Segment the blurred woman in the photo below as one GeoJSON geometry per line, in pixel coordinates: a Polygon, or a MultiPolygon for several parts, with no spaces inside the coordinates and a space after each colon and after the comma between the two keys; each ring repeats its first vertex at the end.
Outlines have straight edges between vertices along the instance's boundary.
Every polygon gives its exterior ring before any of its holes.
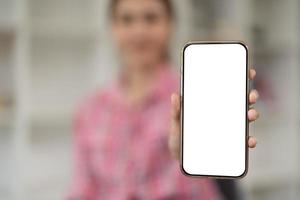
{"type": "MultiPolygon", "coordinates": [[[[75,125],[75,149],[76,163],[74,180],[68,199],[141,200],[197,200],[202,199],[209,200],[219,199],[221,195],[215,184],[212,180],[204,178],[189,178],[181,174],[177,159],[179,150],[180,131],[179,112],[180,105],[179,97],[176,93],[179,87],[179,74],[171,69],[168,58],[169,44],[173,29],[174,15],[171,0],[110,0],[110,17],[112,33],[115,43],[119,50],[120,58],[122,64],[119,76],[102,91],[98,91],[86,98],[80,105],[77,111],[75,125]]],[[[256,110],[250,110],[249,119],[254,121],[257,117],[256,110]]],[[[251,92],[250,101],[254,103],[257,96],[257,92],[251,92]]],[[[254,147],[257,141],[252,137],[249,141],[249,146],[254,147]]],[[[253,78],[255,72],[251,71],[253,78]]]]}

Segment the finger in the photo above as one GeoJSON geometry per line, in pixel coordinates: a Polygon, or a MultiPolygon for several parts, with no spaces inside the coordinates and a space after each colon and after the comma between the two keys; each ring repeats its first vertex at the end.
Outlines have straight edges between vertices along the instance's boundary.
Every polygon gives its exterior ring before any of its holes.
{"type": "Polygon", "coordinates": [[[249,95],[249,100],[250,104],[255,104],[256,103],[258,98],[259,98],[259,93],[258,95],[257,89],[256,91],[255,89],[251,91],[249,95]]]}
{"type": "Polygon", "coordinates": [[[256,70],[252,68],[251,70],[250,68],[250,72],[249,75],[250,80],[254,80],[254,79],[256,75],[256,70]]]}
{"type": "Polygon", "coordinates": [[[259,115],[258,111],[254,109],[250,109],[248,112],[248,119],[251,123],[252,122],[259,118],[259,115]]]}
{"type": "Polygon", "coordinates": [[[179,120],[172,120],[171,125],[168,141],[169,148],[172,156],[176,159],[179,159],[180,151],[180,129],[179,120]]]}
{"type": "Polygon", "coordinates": [[[179,128],[175,130],[174,131],[175,126],[174,125],[172,129],[171,127],[171,133],[169,134],[168,143],[169,148],[172,156],[177,159],[179,159],[180,151],[180,137],[179,128]]]}
{"type": "Polygon", "coordinates": [[[171,106],[172,106],[171,110],[172,114],[171,119],[171,134],[174,135],[176,136],[174,137],[179,137],[180,127],[180,104],[179,95],[175,93],[171,95],[171,106]]]}
{"type": "Polygon", "coordinates": [[[174,93],[171,96],[171,102],[172,118],[174,119],[178,119],[180,115],[180,99],[178,94],[174,93]]]}
{"type": "Polygon", "coordinates": [[[168,141],[171,154],[175,159],[179,159],[180,151],[180,98],[178,94],[174,93],[171,97],[171,109],[172,111],[170,131],[169,137],[169,141],[168,141]]]}
{"type": "Polygon", "coordinates": [[[255,148],[257,144],[257,142],[256,138],[255,138],[251,136],[250,136],[248,140],[248,146],[251,148],[255,148]]]}

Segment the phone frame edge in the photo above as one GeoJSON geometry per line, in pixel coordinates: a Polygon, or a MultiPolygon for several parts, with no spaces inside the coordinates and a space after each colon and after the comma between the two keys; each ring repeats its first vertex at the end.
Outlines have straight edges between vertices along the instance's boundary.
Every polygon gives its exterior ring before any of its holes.
{"type": "Polygon", "coordinates": [[[228,41],[224,40],[225,41],[191,41],[186,43],[182,49],[181,54],[180,78],[180,99],[181,103],[180,112],[181,112],[180,119],[180,133],[181,137],[180,148],[180,169],[182,173],[186,176],[191,177],[202,177],[220,179],[240,179],[246,176],[248,172],[249,168],[249,149],[248,145],[249,131],[249,122],[248,118],[249,102],[249,98],[248,98],[250,90],[249,89],[250,82],[249,79],[249,49],[247,45],[242,41],[238,40],[232,40],[228,41]],[[195,45],[196,44],[237,44],[241,45],[245,48],[246,52],[246,102],[245,106],[246,111],[246,115],[245,117],[246,121],[245,134],[246,132],[245,139],[245,169],[241,175],[235,176],[208,175],[195,174],[191,174],[186,171],[185,170],[183,164],[183,122],[184,118],[183,114],[184,106],[184,54],[187,47],[191,45],[195,45]]]}

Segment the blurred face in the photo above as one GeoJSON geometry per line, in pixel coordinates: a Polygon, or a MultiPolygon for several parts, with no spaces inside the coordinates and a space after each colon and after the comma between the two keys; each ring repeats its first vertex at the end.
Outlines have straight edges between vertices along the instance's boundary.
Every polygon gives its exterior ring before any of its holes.
{"type": "Polygon", "coordinates": [[[152,67],[162,61],[167,52],[169,40],[171,32],[171,23],[165,5],[159,0],[120,0],[116,7],[112,26],[114,39],[120,51],[121,56],[127,67],[139,68],[144,67],[152,67]]]}

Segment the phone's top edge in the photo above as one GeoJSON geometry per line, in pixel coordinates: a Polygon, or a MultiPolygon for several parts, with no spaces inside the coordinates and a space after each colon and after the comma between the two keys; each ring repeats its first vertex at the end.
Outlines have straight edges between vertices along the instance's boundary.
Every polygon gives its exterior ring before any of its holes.
{"type": "Polygon", "coordinates": [[[244,41],[240,40],[196,40],[194,41],[190,41],[186,42],[187,46],[189,44],[241,44],[246,45],[244,41]]]}
{"type": "Polygon", "coordinates": [[[238,44],[244,47],[247,52],[248,52],[248,48],[247,44],[243,41],[237,40],[231,40],[233,41],[229,40],[230,41],[225,40],[223,41],[190,41],[185,44],[182,50],[182,52],[186,52],[185,51],[188,47],[192,45],[203,44],[238,44]]]}

